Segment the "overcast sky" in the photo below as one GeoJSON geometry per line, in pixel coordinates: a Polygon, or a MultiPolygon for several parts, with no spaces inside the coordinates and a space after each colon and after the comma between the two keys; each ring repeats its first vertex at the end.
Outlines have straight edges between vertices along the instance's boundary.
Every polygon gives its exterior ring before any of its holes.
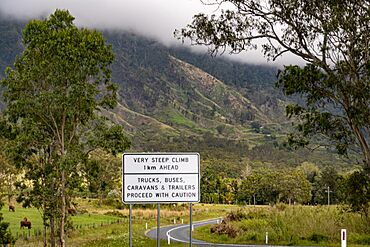
{"type": "MultiPolygon", "coordinates": [[[[191,22],[193,15],[201,12],[206,13],[212,13],[218,9],[214,6],[205,6],[198,0],[0,0],[0,14],[3,16],[26,20],[37,17],[50,15],[56,9],[68,9],[72,15],[76,18],[75,22],[77,25],[98,28],[132,31],[155,39],[167,45],[181,45],[181,42],[177,40],[173,37],[173,31],[184,27],[191,22]]],[[[258,51],[233,57],[251,63],[264,63],[267,61],[258,51]]],[[[279,63],[289,63],[295,60],[293,57],[286,57],[277,61],[279,63]]]]}

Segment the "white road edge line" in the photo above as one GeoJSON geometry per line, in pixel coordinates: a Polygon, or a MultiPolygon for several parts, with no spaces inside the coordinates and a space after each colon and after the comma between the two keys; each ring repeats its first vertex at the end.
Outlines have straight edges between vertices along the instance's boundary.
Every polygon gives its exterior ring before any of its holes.
{"type": "MultiPolygon", "coordinates": [[[[249,247],[268,247],[272,246],[277,247],[288,247],[290,246],[278,245],[249,245],[231,244],[213,243],[197,242],[193,242],[194,244],[201,245],[205,245],[211,246],[209,245],[225,246],[230,247],[234,246],[238,247],[242,246],[249,247]]],[[[181,240],[171,236],[170,233],[175,230],[189,227],[189,224],[186,224],[173,228],[166,232],[167,239],[168,238],[181,243],[189,243],[189,241],[187,241],[181,240]]],[[[218,218],[207,220],[200,221],[196,222],[192,225],[195,225],[193,226],[200,225],[205,222],[211,222],[215,221],[216,224],[217,222],[217,220],[222,220],[223,218],[221,217],[219,218],[218,218]]],[[[314,247],[312,246],[304,246],[305,247],[314,247]]],[[[303,246],[299,246],[299,247],[303,247],[303,246]]]]}
{"type": "MultiPolygon", "coordinates": [[[[173,228],[166,232],[166,236],[171,240],[171,239],[178,242],[185,243],[189,243],[189,241],[187,241],[181,240],[171,236],[170,233],[175,230],[183,228],[189,227],[189,225],[183,225],[173,228]]],[[[222,220],[222,218],[217,218],[215,219],[200,221],[196,222],[193,224],[194,226],[199,225],[205,222],[210,222],[215,221],[216,224],[217,220],[222,220]]]]}

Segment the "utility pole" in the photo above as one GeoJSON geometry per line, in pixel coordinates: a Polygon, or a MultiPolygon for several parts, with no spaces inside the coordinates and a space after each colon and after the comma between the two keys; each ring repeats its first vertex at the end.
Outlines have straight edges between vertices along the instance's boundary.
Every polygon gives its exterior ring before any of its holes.
{"type": "Polygon", "coordinates": [[[330,205],[330,193],[333,191],[330,191],[330,186],[327,186],[327,191],[326,189],[327,194],[328,206],[330,205]]]}

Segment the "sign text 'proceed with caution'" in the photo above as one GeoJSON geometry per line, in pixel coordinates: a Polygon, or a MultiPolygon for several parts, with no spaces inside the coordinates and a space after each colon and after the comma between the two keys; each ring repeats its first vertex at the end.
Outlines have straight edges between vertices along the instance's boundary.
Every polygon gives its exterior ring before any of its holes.
{"type": "Polygon", "coordinates": [[[125,153],[122,160],[123,178],[122,199],[124,203],[163,203],[186,202],[199,202],[200,198],[199,175],[200,159],[198,153],[125,153]]]}

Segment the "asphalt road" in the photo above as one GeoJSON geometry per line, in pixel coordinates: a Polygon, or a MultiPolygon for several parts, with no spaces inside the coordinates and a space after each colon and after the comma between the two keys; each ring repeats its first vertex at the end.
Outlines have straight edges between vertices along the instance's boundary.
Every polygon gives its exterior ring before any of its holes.
{"type": "MultiPolygon", "coordinates": [[[[179,225],[175,225],[164,227],[160,229],[160,238],[167,240],[169,236],[171,242],[176,241],[176,242],[189,243],[190,241],[189,236],[189,232],[190,226],[187,224],[183,224],[179,225]]],[[[209,243],[194,239],[192,241],[193,246],[199,246],[228,247],[226,246],[233,247],[270,247],[273,245],[252,245],[230,244],[223,244],[209,243]]],[[[213,219],[209,220],[197,222],[194,222],[194,228],[206,225],[216,224],[219,219],[213,219]]],[[[146,236],[147,236],[153,239],[157,239],[157,228],[150,230],[146,232],[146,236]]],[[[281,247],[288,247],[286,246],[278,246],[281,247]]],[[[293,246],[288,246],[291,247],[293,246]]]]}

